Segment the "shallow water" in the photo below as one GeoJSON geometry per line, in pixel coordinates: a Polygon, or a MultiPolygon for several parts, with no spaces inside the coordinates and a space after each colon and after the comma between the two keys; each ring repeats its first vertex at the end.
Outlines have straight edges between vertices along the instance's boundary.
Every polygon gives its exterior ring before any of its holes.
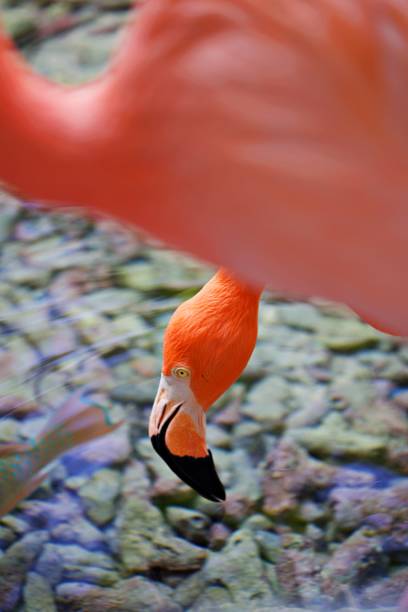
{"type": "MultiPolygon", "coordinates": [[[[207,438],[229,497],[222,506],[201,499],[175,477],[153,451],[147,436],[147,421],[160,374],[162,333],[173,309],[208,280],[212,271],[192,260],[153,245],[109,220],[93,221],[77,212],[49,213],[0,194],[0,442],[31,440],[74,389],[91,384],[113,420],[125,419],[126,423],[116,432],[73,451],[54,463],[47,479],[32,496],[0,521],[0,610],[168,611],[333,610],[394,610],[408,580],[408,350],[400,341],[375,332],[341,307],[323,302],[291,303],[266,292],[261,303],[258,345],[245,373],[211,412],[207,438]]],[[[62,2],[33,13],[34,3],[24,2],[6,12],[9,24],[38,70],[65,82],[86,80],[103,66],[127,13],[91,3],[72,15],[62,2]],[[50,37],[50,28],[63,14],[79,22],[69,31],[50,37]],[[39,30],[40,17],[49,29],[39,30]],[[42,41],[28,47],[41,33],[42,41]]]]}

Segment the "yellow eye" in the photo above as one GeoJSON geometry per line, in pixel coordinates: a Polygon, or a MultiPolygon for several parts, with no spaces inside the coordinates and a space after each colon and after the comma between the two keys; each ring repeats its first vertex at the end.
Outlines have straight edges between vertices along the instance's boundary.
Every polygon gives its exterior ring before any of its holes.
{"type": "Polygon", "coordinates": [[[178,366],[174,368],[173,367],[172,374],[175,376],[180,379],[186,379],[190,377],[190,371],[187,367],[178,366]]]}

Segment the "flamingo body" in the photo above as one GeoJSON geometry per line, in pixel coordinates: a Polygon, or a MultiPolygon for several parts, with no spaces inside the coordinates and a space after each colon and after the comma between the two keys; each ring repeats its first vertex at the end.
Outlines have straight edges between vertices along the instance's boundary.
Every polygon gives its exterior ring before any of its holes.
{"type": "Polygon", "coordinates": [[[30,198],[51,203],[79,204],[112,214],[141,227],[174,246],[231,269],[254,286],[268,285],[292,295],[317,295],[347,303],[370,322],[387,331],[408,336],[408,288],[404,282],[407,260],[408,186],[408,4],[395,0],[273,0],[150,0],[129,25],[123,41],[107,72],[93,83],[72,89],[59,87],[30,72],[3,36],[0,43],[0,179],[9,187],[30,198]]]}

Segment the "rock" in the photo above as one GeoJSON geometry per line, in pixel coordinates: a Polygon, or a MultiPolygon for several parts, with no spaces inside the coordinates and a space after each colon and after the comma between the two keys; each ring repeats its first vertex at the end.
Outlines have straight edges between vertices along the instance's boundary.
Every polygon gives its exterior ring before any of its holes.
{"type": "Polygon", "coordinates": [[[212,524],[209,533],[209,545],[212,550],[220,550],[228,540],[232,530],[222,523],[216,523],[218,522],[212,524]]]}
{"type": "Polygon", "coordinates": [[[10,546],[0,559],[0,599],[2,612],[14,612],[16,606],[20,598],[22,588],[26,575],[35,559],[39,554],[48,538],[48,534],[44,531],[34,531],[25,535],[18,541],[10,546]]]}
{"type": "MultiPolygon", "coordinates": [[[[336,487],[329,495],[329,500],[332,510],[334,523],[337,529],[349,531],[361,527],[373,515],[377,516],[381,515],[387,518],[385,525],[389,527],[389,522],[408,522],[408,481],[396,482],[387,488],[379,489],[365,487],[355,488],[336,487]]],[[[379,529],[384,527],[384,521],[377,522],[379,529]]],[[[376,526],[371,521],[371,527],[376,526]]]]}
{"type": "Polygon", "coordinates": [[[326,317],[320,322],[319,329],[319,340],[325,347],[333,351],[348,352],[356,351],[367,347],[374,346],[378,343],[383,335],[372,327],[355,319],[343,319],[326,317]]]}
{"type": "Polygon", "coordinates": [[[51,500],[46,500],[32,499],[25,501],[20,504],[25,516],[33,523],[41,523],[50,529],[59,523],[74,523],[81,515],[82,509],[77,500],[74,496],[64,491],[64,492],[55,494],[51,500]]]}
{"type": "Polygon", "coordinates": [[[329,408],[327,397],[327,388],[320,386],[313,386],[309,396],[301,398],[299,402],[300,406],[299,408],[290,414],[286,420],[286,425],[288,429],[294,428],[305,427],[317,424],[327,412],[329,408]]]}
{"type": "Polygon", "coordinates": [[[197,569],[201,566],[207,555],[207,551],[173,535],[165,523],[162,515],[158,509],[147,501],[135,498],[126,500],[118,518],[118,534],[120,557],[125,567],[128,572],[139,572],[146,571],[152,568],[163,568],[168,570],[183,571],[197,569]]]}
{"type": "Polygon", "coordinates": [[[193,260],[165,250],[153,251],[150,254],[150,261],[141,261],[129,264],[118,268],[119,277],[123,286],[135,289],[144,292],[161,289],[171,292],[177,292],[181,290],[190,289],[196,290],[202,287],[207,281],[211,275],[206,267],[193,260]]]}
{"type": "Polygon", "coordinates": [[[332,408],[341,410],[347,408],[354,410],[358,410],[362,407],[369,406],[377,399],[377,391],[375,386],[371,380],[363,380],[349,376],[340,376],[335,378],[328,390],[328,400],[332,408]]]}
{"type": "Polygon", "coordinates": [[[230,448],[231,444],[231,438],[229,434],[222,428],[212,423],[208,423],[206,429],[206,436],[207,444],[210,448],[214,447],[223,448],[230,448]]]}
{"type": "Polygon", "coordinates": [[[134,314],[122,314],[114,318],[112,326],[112,331],[118,342],[123,342],[127,345],[132,343],[136,339],[151,334],[152,330],[141,316],[134,314]]]}
{"type": "MultiPolygon", "coordinates": [[[[97,584],[104,586],[110,586],[116,583],[119,578],[115,568],[115,563],[108,555],[102,552],[85,550],[84,548],[71,544],[60,544],[48,543],[44,548],[44,553],[37,566],[37,571],[42,575],[45,568],[45,560],[52,559],[55,565],[59,565],[59,580],[84,581],[97,584]]],[[[53,579],[57,572],[57,568],[53,567],[53,575],[50,576],[52,584],[53,579]]]]}
{"type": "Polygon", "coordinates": [[[57,598],[59,605],[72,611],[93,610],[100,612],[130,612],[182,612],[182,608],[171,597],[164,595],[155,582],[140,576],[121,581],[113,588],[103,588],[84,583],[63,583],[57,587],[57,598]]]}
{"type": "Polygon", "coordinates": [[[371,484],[374,479],[373,475],[355,470],[338,467],[310,458],[305,451],[290,439],[283,439],[268,455],[263,482],[264,499],[263,510],[266,514],[273,517],[283,515],[288,512],[296,512],[298,520],[302,518],[302,510],[299,504],[301,498],[305,502],[305,494],[312,494],[316,491],[327,490],[334,485],[341,484],[352,486],[371,484]]]}
{"type": "Polygon", "coordinates": [[[322,588],[323,592],[335,598],[341,594],[346,586],[350,588],[358,586],[364,578],[375,570],[377,572],[384,572],[386,565],[386,561],[382,551],[381,537],[375,536],[367,536],[364,529],[360,529],[354,533],[341,544],[330,558],[325,564],[322,570],[322,588]]]}
{"type": "Polygon", "coordinates": [[[254,385],[247,397],[246,401],[240,411],[245,415],[260,422],[270,430],[282,427],[285,419],[290,410],[288,403],[290,396],[290,387],[281,377],[275,376],[271,376],[254,385]]]}
{"type": "Polygon", "coordinates": [[[219,586],[207,586],[202,592],[201,594],[190,609],[191,612],[212,612],[215,610],[221,610],[224,612],[234,612],[237,608],[237,604],[232,602],[229,592],[225,587],[219,586]]]}
{"type": "Polygon", "coordinates": [[[254,537],[260,551],[261,557],[265,560],[271,563],[276,563],[281,554],[282,544],[280,536],[277,534],[262,530],[257,530],[254,537]]]}
{"type": "Polygon", "coordinates": [[[276,574],[280,591],[286,602],[299,603],[307,607],[321,604],[321,578],[322,562],[311,550],[298,550],[289,548],[281,551],[276,563],[276,574]]]}
{"type": "Polygon", "coordinates": [[[228,498],[234,496],[243,500],[247,500],[249,504],[257,502],[261,496],[261,487],[260,482],[261,474],[259,470],[253,467],[249,454],[243,449],[236,449],[228,455],[229,461],[227,481],[229,485],[228,489],[228,498]]]}
{"type": "Polygon", "coordinates": [[[188,609],[199,596],[205,586],[205,581],[203,572],[195,572],[190,576],[182,580],[175,590],[174,595],[174,601],[181,606],[184,610],[188,609]]]}
{"type": "Polygon", "coordinates": [[[21,535],[27,532],[30,528],[29,523],[25,520],[25,517],[17,516],[13,514],[8,514],[1,517],[0,521],[4,525],[11,529],[16,535],[21,535]]]}
{"type": "Polygon", "coordinates": [[[122,480],[121,495],[126,498],[136,497],[146,499],[150,497],[151,482],[145,465],[141,461],[133,460],[126,466],[122,480]]]}
{"type": "MultiPolygon", "coordinates": [[[[408,568],[404,568],[392,570],[389,576],[384,578],[380,578],[363,589],[359,599],[362,605],[366,608],[368,607],[376,609],[379,604],[383,606],[391,606],[392,610],[397,610],[397,605],[408,584],[408,568]]],[[[401,612],[405,612],[405,608],[398,608],[401,612]]]]}
{"type": "Polygon", "coordinates": [[[36,572],[41,576],[52,586],[56,586],[61,581],[63,574],[63,560],[58,550],[57,546],[53,545],[54,546],[45,546],[35,565],[36,572]]]}
{"type": "Polygon", "coordinates": [[[84,295],[80,296],[76,303],[81,310],[90,311],[105,315],[116,315],[120,314],[124,311],[128,311],[140,301],[140,295],[138,292],[126,289],[121,289],[117,287],[112,287],[108,288],[103,288],[84,295]]]}
{"type": "Polygon", "coordinates": [[[318,330],[322,323],[322,316],[319,312],[313,305],[305,303],[291,303],[289,304],[280,304],[275,306],[277,320],[281,323],[294,328],[314,332],[318,330]]]}
{"type": "Polygon", "coordinates": [[[15,541],[17,537],[13,530],[6,527],[2,525],[0,525],[0,550],[4,550],[4,549],[8,548],[9,545],[15,541]]]}
{"type": "Polygon", "coordinates": [[[19,426],[18,422],[14,419],[10,418],[2,418],[0,421],[0,443],[15,442],[17,441],[18,437],[19,430],[19,426]]]}
{"type": "Polygon", "coordinates": [[[30,572],[27,577],[27,580],[24,589],[24,594],[25,612],[57,612],[57,609],[54,600],[52,589],[46,580],[41,576],[34,572],[30,572]]]}
{"type": "Polygon", "coordinates": [[[397,389],[394,393],[392,398],[395,403],[405,409],[408,409],[408,390],[406,389],[397,389]]]}
{"type": "Polygon", "coordinates": [[[228,525],[237,527],[237,526],[241,525],[245,518],[250,515],[254,508],[254,503],[249,500],[248,498],[242,495],[233,493],[228,495],[223,505],[224,515],[224,520],[228,525]]]}
{"type": "Polygon", "coordinates": [[[74,522],[66,523],[61,523],[55,526],[51,531],[53,539],[62,543],[78,544],[83,547],[93,550],[100,548],[104,541],[104,536],[94,525],[82,517],[77,517],[74,522]]]}
{"type": "Polygon", "coordinates": [[[115,514],[115,503],[120,491],[120,484],[121,476],[117,471],[105,468],[97,471],[84,485],[79,488],[78,493],[84,504],[87,515],[98,525],[103,525],[111,521],[115,514]]]}
{"type": "Polygon", "coordinates": [[[250,531],[244,530],[238,530],[232,535],[227,544],[221,552],[211,552],[202,571],[207,585],[197,603],[193,606],[193,610],[200,610],[208,595],[211,601],[213,594],[209,592],[216,584],[219,591],[220,600],[238,606],[242,609],[253,609],[253,605],[270,607],[274,599],[264,577],[263,566],[258,554],[257,546],[250,531]]]}
{"type": "Polygon", "coordinates": [[[324,420],[320,426],[312,428],[298,428],[289,430],[288,435],[303,445],[312,452],[322,456],[339,456],[362,459],[374,459],[380,457],[387,447],[387,438],[383,436],[378,436],[366,434],[350,429],[346,422],[340,414],[330,413],[324,420]]]}
{"type": "Polygon", "coordinates": [[[141,383],[127,382],[119,384],[112,389],[111,394],[111,398],[116,401],[126,403],[131,403],[152,405],[157,391],[159,376],[158,378],[150,381],[143,380],[141,383]]]}
{"type": "Polygon", "coordinates": [[[208,539],[208,529],[210,521],[206,515],[195,510],[192,510],[178,506],[168,506],[166,510],[166,518],[170,525],[178,532],[187,539],[199,544],[205,544],[208,539]]]}

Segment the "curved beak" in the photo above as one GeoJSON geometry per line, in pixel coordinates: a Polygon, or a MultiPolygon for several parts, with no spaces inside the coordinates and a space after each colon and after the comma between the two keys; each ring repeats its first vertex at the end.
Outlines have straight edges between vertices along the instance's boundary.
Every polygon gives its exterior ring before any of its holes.
{"type": "Polygon", "coordinates": [[[149,427],[149,433],[153,447],[176,475],[203,497],[211,501],[217,502],[225,500],[225,491],[216,471],[211,451],[207,449],[205,441],[205,413],[196,401],[189,387],[184,384],[162,375],[157,395],[152,410],[149,427]]]}

